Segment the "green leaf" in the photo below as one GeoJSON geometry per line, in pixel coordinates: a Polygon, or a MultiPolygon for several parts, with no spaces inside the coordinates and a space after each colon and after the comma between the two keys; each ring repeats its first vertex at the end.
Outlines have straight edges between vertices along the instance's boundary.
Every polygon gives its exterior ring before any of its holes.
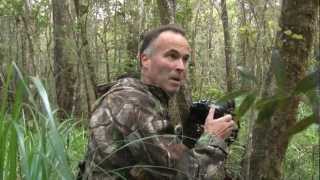
{"type": "Polygon", "coordinates": [[[243,25],[245,26],[241,26],[239,29],[238,27],[239,33],[244,34],[247,32],[247,26],[243,25]]]}
{"type": "Polygon", "coordinates": [[[24,77],[19,68],[14,61],[12,64],[19,78],[19,82],[20,80],[19,84],[21,84],[24,89],[25,93],[26,92],[29,99],[28,100],[34,105],[36,104],[33,98],[33,95],[28,87],[27,82],[26,82],[24,77]]]}
{"type": "Polygon", "coordinates": [[[21,116],[23,93],[23,84],[19,81],[18,80],[15,90],[15,95],[13,107],[11,111],[12,117],[11,121],[10,122],[9,130],[10,134],[8,144],[9,142],[7,153],[7,158],[8,172],[8,177],[5,178],[11,180],[16,180],[17,178],[17,170],[18,152],[18,139],[16,129],[14,128],[14,124],[20,121],[21,116]]]}
{"type": "Polygon", "coordinates": [[[266,120],[271,118],[275,111],[277,106],[277,102],[275,101],[271,101],[268,103],[264,104],[263,109],[262,107],[258,114],[258,119],[257,117],[258,122],[261,122],[262,120],[266,120]]]}
{"type": "Polygon", "coordinates": [[[4,179],[12,180],[16,180],[17,176],[17,162],[18,158],[17,153],[17,137],[13,127],[11,125],[9,128],[9,144],[7,152],[7,160],[6,160],[8,168],[8,176],[4,179]]]}
{"type": "Polygon", "coordinates": [[[5,82],[4,81],[2,86],[0,98],[2,102],[1,101],[0,118],[0,179],[6,179],[6,177],[4,173],[7,168],[8,164],[9,163],[5,163],[11,159],[7,156],[10,156],[6,153],[10,152],[10,142],[11,134],[10,130],[11,130],[10,126],[12,118],[12,117],[7,114],[8,108],[9,110],[8,103],[8,98],[10,93],[10,83],[12,82],[13,76],[13,69],[10,65],[7,71],[7,76],[5,82]]]}
{"type": "Polygon", "coordinates": [[[28,158],[26,148],[26,143],[24,133],[25,132],[21,129],[23,128],[19,126],[18,123],[14,123],[15,131],[16,131],[19,148],[20,160],[20,167],[23,175],[26,180],[31,180],[30,178],[30,174],[28,162],[28,158]]]}
{"type": "Polygon", "coordinates": [[[308,75],[303,79],[298,82],[296,87],[293,93],[295,95],[302,93],[306,93],[307,91],[314,90],[316,88],[317,84],[317,80],[318,76],[317,72],[313,72],[308,75]]]}
{"type": "Polygon", "coordinates": [[[289,36],[293,33],[292,32],[291,30],[287,30],[283,32],[285,34],[289,36]]]}
{"type": "Polygon", "coordinates": [[[242,102],[237,110],[236,115],[239,118],[241,118],[250,108],[255,101],[256,97],[257,97],[257,93],[255,92],[248,94],[242,102]]]}
{"type": "Polygon", "coordinates": [[[255,82],[253,83],[257,83],[257,78],[255,76],[242,66],[237,66],[237,70],[238,70],[241,77],[245,80],[249,80],[255,82]]]}
{"type": "MultiPolygon", "coordinates": [[[[1,88],[1,92],[0,96],[2,103],[1,101],[0,118],[0,125],[3,123],[3,118],[5,114],[6,108],[7,110],[8,98],[10,92],[9,89],[11,80],[12,82],[13,76],[13,69],[11,65],[8,69],[7,76],[5,81],[1,88]]],[[[4,126],[0,126],[0,128],[1,129],[4,126]]]]}
{"type": "Polygon", "coordinates": [[[294,39],[299,40],[303,40],[304,39],[303,35],[294,33],[291,37],[294,39]]]}
{"type": "Polygon", "coordinates": [[[63,141],[57,129],[54,118],[48,98],[46,91],[41,82],[39,78],[33,77],[32,80],[35,85],[37,90],[40,95],[41,99],[46,111],[46,120],[48,121],[49,129],[49,141],[54,154],[58,164],[59,164],[57,168],[58,168],[60,173],[61,173],[61,176],[67,179],[73,179],[73,174],[72,176],[71,170],[68,164],[65,150],[63,141]]]}
{"type": "MultiPolygon", "coordinates": [[[[307,98],[308,101],[307,104],[308,105],[313,109],[314,113],[318,115],[319,117],[320,115],[320,90],[319,90],[313,89],[315,90],[309,91],[305,94],[307,98]]],[[[317,120],[320,121],[320,118],[317,120]]]]}
{"type": "Polygon", "coordinates": [[[262,121],[260,120],[265,120],[270,119],[273,115],[275,111],[279,106],[279,105],[288,100],[289,97],[285,96],[282,96],[276,95],[271,97],[265,98],[264,98],[260,100],[256,103],[256,107],[259,111],[258,116],[258,122],[262,121]]]}
{"type": "Polygon", "coordinates": [[[306,117],[300,121],[298,122],[293,126],[289,129],[288,128],[287,135],[290,136],[295,135],[295,134],[300,132],[305,129],[313,123],[317,121],[314,120],[316,120],[316,116],[317,115],[314,114],[310,115],[306,117]]]}
{"type": "Polygon", "coordinates": [[[232,100],[243,95],[247,94],[249,92],[245,90],[237,90],[232,92],[226,94],[226,95],[222,97],[217,101],[218,103],[225,102],[229,100],[232,100]]]}

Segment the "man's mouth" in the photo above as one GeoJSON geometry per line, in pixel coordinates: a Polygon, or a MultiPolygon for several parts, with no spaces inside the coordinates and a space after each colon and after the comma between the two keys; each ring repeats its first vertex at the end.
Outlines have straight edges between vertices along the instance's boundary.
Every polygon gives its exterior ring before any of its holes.
{"type": "Polygon", "coordinates": [[[170,79],[174,81],[180,82],[182,80],[180,78],[176,77],[171,77],[170,79]]]}

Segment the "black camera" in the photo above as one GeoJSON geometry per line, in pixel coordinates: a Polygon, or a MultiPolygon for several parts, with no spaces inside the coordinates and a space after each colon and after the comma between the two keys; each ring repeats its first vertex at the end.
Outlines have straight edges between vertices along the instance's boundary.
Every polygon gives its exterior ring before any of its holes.
{"type": "MultiPolygon", "coordinates": [[[[203,126],[210,109],[213,106],[215,109],[214,115],[214,119],[216,119],[228,114],[234,115],[235,105],[235,101],[233,100],[228,101],[224,103],[213,103],[209,101],[205,100],[203,101],[195,102],[191,104],[189,115],[187,120],[182,124],[183,130],[182,134],[184,138],[183,139],[183,143],[190,148],[194,147],[195,144],[203,132],[203,126]]],[[[229,145],[234,142],[237,136],[238,132],[239,125],[238,123],[238,127],[233,130],[231,135],[230,136],[230,137],[225,140],[228,145],[229,145]]]]}

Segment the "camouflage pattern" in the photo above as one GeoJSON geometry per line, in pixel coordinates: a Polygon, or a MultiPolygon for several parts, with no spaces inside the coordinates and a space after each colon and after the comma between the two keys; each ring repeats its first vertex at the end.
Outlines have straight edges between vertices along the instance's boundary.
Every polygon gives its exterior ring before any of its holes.
{"type": "Polygon", "coordinates": [[[168,116],[168,101],[169,97],[159,88],[143,84],[140,80],[131,78],[126,78],[118,81],[99,101],[94,111],[90,120],[90,134],[87,155],[82,179],[97,180],[116,180],[120,179],[141,180],[176,180],[183,179],[192,180],[223,179],[223,175],[221,169],[223,169],[223,163],[227,156],[226,145],[224,141],[208,134],[202,135],[193,149],[188,149],[182,142],[181,137],[174,134],[174,126],[168,116]]]}

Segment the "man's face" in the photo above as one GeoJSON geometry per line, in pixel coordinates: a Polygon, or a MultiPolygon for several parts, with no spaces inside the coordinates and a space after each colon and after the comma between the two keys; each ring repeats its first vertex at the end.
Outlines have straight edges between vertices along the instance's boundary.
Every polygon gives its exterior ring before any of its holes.
{"type": "Polygon", "coordinates": [[[160,34],[151,44],[149,48],[152,48],[150,54],[142,54],[140,59],[142,64],[142,79],[144,83],[154,85],[159,87],[171,95],[177,92],[184,81],[186,77],[186,72],[187,62],[189,58],[190,54],[190,48],[186,38],[179,34],[174,32],[169,31],[165,31],[160,34]]]}

